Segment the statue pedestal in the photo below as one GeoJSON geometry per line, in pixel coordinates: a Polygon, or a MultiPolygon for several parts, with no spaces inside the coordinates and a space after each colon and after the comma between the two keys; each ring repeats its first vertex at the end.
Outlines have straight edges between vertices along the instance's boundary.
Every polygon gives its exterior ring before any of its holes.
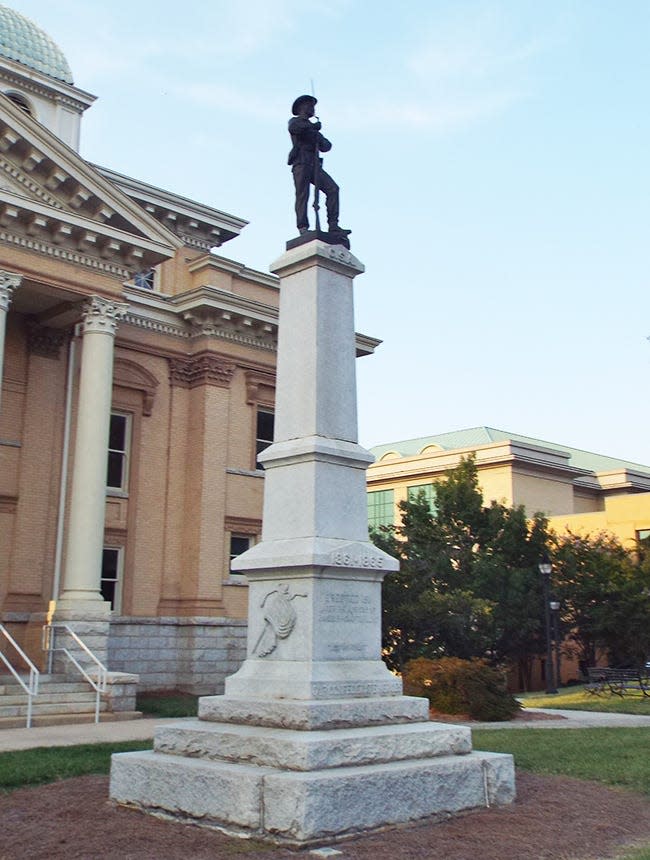
{"type": "Polygon", "coordinates": [[[381,580],[399,564],[368,541],[365,470],[372,457],[357,443],[355,356],[352,280],[364,268],[345,248],[314,241],[291,248],[273,267],[281,279],[280,322],[275,441],[261,456],[266,470],[262,541],[237,559],[233,567],[247,574],[250,592],[247,658],[239,671],[226,680],[225,695],[200,699],[198,719],[159,728],[152,752],[114,755],[111,773],[111,798],[146,810],[275,841],[303,845],[342,838],[384,826],[470,808],[511,802],[515,794],[512,756],[472,752],[470,729],[429,722],[427,700],[401,696],[401,681],[381,661],[381,580]]]}

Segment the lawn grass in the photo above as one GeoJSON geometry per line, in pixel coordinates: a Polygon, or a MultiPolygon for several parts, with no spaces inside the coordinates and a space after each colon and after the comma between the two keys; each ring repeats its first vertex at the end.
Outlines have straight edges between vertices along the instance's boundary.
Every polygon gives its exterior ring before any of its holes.
{"type": "Polygon", "coordinates": [[[480,750],[514,753],[516,767],[542,774],[564,775],[621,787],[650,796],[650,728],[618,728],[560,729],[522,729],[472,730],[474,748],[480,750]]]}
{"type": "Polygon", "coordinates": [[[136,709],[148,715],[177,718],[184,717],[196,717],[198,708],[198,695],[173,690],[171,691],[158,691],[138,693],[136,699],[136,709]]]}
{"type": "Polygon", "coordinates": [[[641,693],[636,694],[628,691],[623,697],[616,695],[602,695],[596,696],[585,691],[583,687],[562,688],[557,694],[531,693],[517,695],[523,707],[593,711],[641,715],[650,715],[650,698],[646,697],[641,693]]]}
{"type": "Polygon", "coordinates": [[[25,750],[4,752],[0,752],[0,790],[5,792],[22,786],[36,785],[88,774],[108,774],[110,770],[110,758],[112,753],[148,749],[152,748],[152,741],[140,740],[117,743],[87,744],[62,747],[41,747],[25,750]]]}
{"type": "Polygon", "coordinates": [[[620,857],[619,860],[650,860],[650,845],[645,847],[641,847],[634,849],[630,852],[629,851],[620,857]]]}

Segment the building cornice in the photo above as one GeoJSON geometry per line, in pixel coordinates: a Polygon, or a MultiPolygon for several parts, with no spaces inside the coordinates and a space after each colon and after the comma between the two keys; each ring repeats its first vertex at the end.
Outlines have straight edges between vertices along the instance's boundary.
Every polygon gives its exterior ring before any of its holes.
{"type": "Polygon", "coordinates": [[[70,213],[8,191],[0,189],[0,240],[39,253],[110,274],[124,280],[147,266],[170,257],[170,248],[155,241],[136,236],[108,225],[99,223],[81,215],[70,213]]]}
{"type": "Polygon", "coordinates": [[[458,465],[463,458],[474,455],[477,468],[493,468],[504,465],[517,466],[535,474],[543,473],[548,476],[553,476],[561,480],[573,482],[591,475],[588,470],[569,465],[569,455],[562,451],[535,446],[527,446],[518,442],[508,441],[461,449],[424,451],[420,454],[403,457],[396,456],[377,461],[368,468],[368,483],[383,482],[387,483],[401,479],[439,476],[458,465]]]}
{"type": "MultiPolygon", "coordinates": [[[[172,256],[176,248],[182,247],[182,241],[82,159],[79,155],[43,126],[18,108],[7,98],[0,101],[0,152],[7,172],[43,204],[69,217],[74,215],[93,223],[95,229],[116,229],[124,235],[129,235],[133,244],[148,246],[149,252],[154,248],[163,253],[149,254],[148,265],[153,265],[172,256]]],[[[26,210],[39,205],[38,201],[25,196],[20,207],[26,210]]],[[[12,193],[3,191],[3,195],[12,193]]]]}
{"type": "Polygon", "coordinates": [[[238,279],[274,290],[279,292],[279,279],[274,275],[252,269],[237,261],[221,256],[206,254],[188,263],[188,271],[194,275],[199,275],[209,279],[212,272],[233,276],[238,279]]]}
{"type": "Polygon", "coordinates": [[[126,176],[99,165],[93,165],[96,170],[124,193],[135,201],[154,218],[177,235],[187,246],[208,251],[213,247],[217,247],[237,236],[247,224],[245,220],[165,190],[126,176]]]}
{"type": "MultiPolygon", "coordinates": [[[[200,287],[173,297],[147,291],[127,284],[124,287],[124,296],[129,305],[129,310],[122,323],[149,331],[189,340],[205,337],[223,340],[271,352],[277,351],[278,310],[266,304],[214,287],[200,287]]],[[[357,335],[357,356],[370,354],[380,341],[361,335],[357,335]]]]}
{"type": "Polygon", "coordinates": [[[35,94],[52,98],[80,112],[84,111],[96,101],[97,97],[75,86],[58,79],[53,84],[51,78],[35,69],[30,68],[28,72],[25,66],[6,57],[2,57],[3,77],[10,85],[18,86],[35,94]]]}

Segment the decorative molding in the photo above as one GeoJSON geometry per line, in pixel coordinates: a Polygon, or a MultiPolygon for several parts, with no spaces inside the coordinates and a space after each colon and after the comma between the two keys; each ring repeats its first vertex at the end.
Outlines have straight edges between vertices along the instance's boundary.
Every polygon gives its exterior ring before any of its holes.
{"type": "Polygon", "coordinates": [[[169,360],[169,377],[170,385],[187,388],[194,388],[200,385],[211,385],[224,388],[229,388],[236,367],[235,363],[227,360],[220,356],[208,353],[202,353],[198,355],[185,358],[174,358],[169,360]]]}
{"type": "Polygon", "coordinates": [[[139,328],[157,333],[164,334],[185,339],[189,339],[191,334],[187,326],[180,323],[167,322],[139,315],[130,311],[124,316],[124,323],[139,328]]]}
{"type": "Polygon", "coordinates": [[[247,334],[234,330],[204,326],[199,327],[181,323],[176,323],[154,319],[136,313],[130,312],[125,317],[124,322],[132,326],[154,332],[168,335],[186,340],[194,340],[200,337],[208,337],[240,344],[272,352],[277,352],[277,343],[259,338],[254,335],[247,334]]]}
{"type": "Polygon", "coordinates": [[[106,527],[104,530],[104,545],[111,544],[117,547],[125,547],[128,532],[126,528],[114,527],[106,527]]]}
{"type": "Polygon", "coordinates": [[[84,309],[82,317],[82,331],[84,335],[90,333],[107,333],[114,337],[119,321],[127,314],[128,304],[109,300],[93,295],[84,305],[84,309]]]}
{"type": "Polygon", "coordinates": [[[18,500],[18,496],[0,494],[0,513],[13,513],[16,511],[18,500]]]}
{"type": "Polygon", "coordinates": [[[35,355],[48,358],[57,359],[60,357],[60,348],[69,340],[70,332],[64,329],[57,329],[45,326],[41,324],[34,318],[28,318],[26,321],[27,335],[27,343],[29,352],[35,355]]]}
{"type": "Polygon", "coordinates": [[[42,186],[27,176],[14,165],[4,158],[0,158],[0,169],[12,179],[20,186],[22,186],[22,193],[27,190],[42,202],[57,209],[63,209],[59,201],[45,190],[42,186]]]}
{"type": "Polygon", "coordinates": [[[134,361],[120,357],[115,357],[113,367],[113,385],[140,391],[142,395],[142,413],[146,418],[152,414],[154,400],[159,381],[151,372],[134,361]]]}
{"type": "Polygon", "coordinates": [[[13,293],[20,285],[22,281],[22,277],[20,275],[3,270],[0,270],[0,310],[7,312],[12,299],[13,293]]]}
{"type": "MultiPolygon", "coordinates": [[[[130,276],[129,269],[122,265],[85,254],[48,242],[3,229],[0,233],[0,241],[5,242],[77,265],[83,266],[115,276],[126,281],[130,276]]],[[[9,207],[4,206],[4,210],[0,215],[0,224],[6,214],[9,207]]]]}
{"type": "MultiPolygon", "coordinates": [[[[3,71],[3,78],[13,86],[50,99],[54,88],[41,85],[32,78],[29,78],[25,75],[19,75],[11,73],[6,67],[3,71]]],[[[67,86],[62,82],[57,80],[57,91],[56,100],[62,104],[81,112],[88,108],[96,98],[80,90],[87,100],[83,101],[72,96],[62,93],[58,87],[67,86]]]]}
{"type": "Polygon", "coordinates": [[[224,523],[225,530],[232,533],[237,533],[245,535],[252,535],[256,536],[261,533],[262,525],[262,520],[253,518],[226,516],[224,523]]]}
{"type": "Polygon", "coordinates": [[[272,407],[275,405],[275,398],[276,380],[273,374],[250,370],[245,372],[246,390],[246,402],[251,405],[262,405],[272,407]]]}

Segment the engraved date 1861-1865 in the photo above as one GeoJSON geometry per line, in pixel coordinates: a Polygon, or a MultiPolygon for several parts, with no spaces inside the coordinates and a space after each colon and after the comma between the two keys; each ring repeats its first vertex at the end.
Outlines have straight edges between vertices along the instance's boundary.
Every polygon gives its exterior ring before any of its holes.
{"type": "Polygon", "coordinates": [[[377,556],[369,554],[356,554],[352,552],[338,551],[331,554],[331,560],[334,565],[355,568],[382,569],[384,565],[384,561],[381,556],[377,556]]]}

